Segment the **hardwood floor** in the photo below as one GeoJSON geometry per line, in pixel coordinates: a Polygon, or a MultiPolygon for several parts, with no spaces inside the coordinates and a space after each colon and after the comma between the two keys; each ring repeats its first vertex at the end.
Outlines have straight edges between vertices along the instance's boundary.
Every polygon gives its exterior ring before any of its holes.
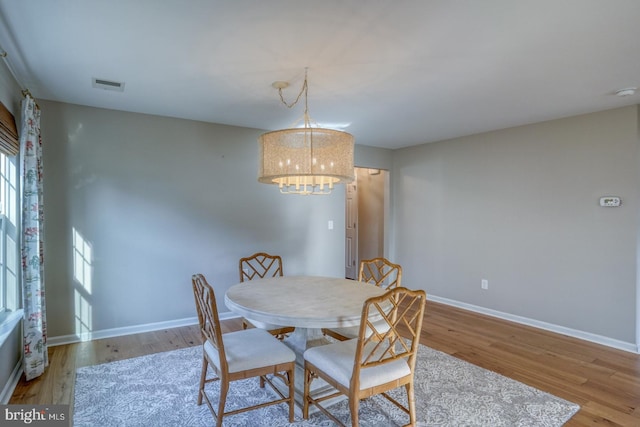
{"type": "MultiPolygon", "coordinates": [[[[622,351],[428,301],[426,310],[421,343],[581,405],[580,410],[565,426],[640,426],[640,355],[622,351]]],[[[50,366],[43,376],[30,382],[20,381],[9,403],[14,404],[73,404],[73,391],[76,368],[196,345],[200,343],[200,335],[197,327],[193,326],[53,347],[49,349],[50,366]]],[[[241,329],[241,319],[234,319],[223,322],[228,331],[241,329]]]]}

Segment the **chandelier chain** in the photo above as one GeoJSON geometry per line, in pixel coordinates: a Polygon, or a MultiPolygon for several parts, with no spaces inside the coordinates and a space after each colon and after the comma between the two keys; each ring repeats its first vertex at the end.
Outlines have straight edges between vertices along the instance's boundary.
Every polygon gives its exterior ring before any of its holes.
{"type": "Polygon", "coordinates": [[[305,75],[304,82],[299,93],[296,98],[292,103],[287,103],[284,97],[282,92],[282,88],[278,88],[278,92],[280,97],[281,102],[287,107],[290,108],[294,107],[299,101],[302,95],[305,94],[305,105],[304,110],[305,114],[308,114],[308,91],[307,72],[307,68],[305,68],[305,75]]]}

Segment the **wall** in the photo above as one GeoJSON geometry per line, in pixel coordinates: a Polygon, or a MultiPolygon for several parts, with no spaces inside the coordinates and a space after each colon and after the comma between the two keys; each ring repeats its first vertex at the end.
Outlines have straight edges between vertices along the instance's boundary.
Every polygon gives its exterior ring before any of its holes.
{"type": "Polygon", "coordinates": [[[398,150],[394,153],[393,186],[395,232],[393,245],[396,261],[403,265],[403,284],[424,289],[429,295],[604,337],[625,346],[636,342],[638,201],[639,153],[638,106],[619,109],[514,128],[398,150]],[[606,195],[622,196],[623,204],[619,209],[598,207],[598,198],[606,195]],[[489,280],[489,290],[481,290],[480,279],[489,280]]]}
{"type": "MultiPolygon", "coordinates": [[[[354,152],[354,163],[356,167],[371,168],[390,170],[393,164],[393,157],[392,159],[393,150],[382,148],[372,147],[364,145],[360,145],[356,144],[354,152]]],[[[356,141],[362,144],[366,144],[366,141],[356,141]]]]}
{"type": "Polygon", "coordinates": [[[330,196],[310,197],[281,195],[276,187],[257,183],[257,130],[92,108],[39,100],[42,108],[42,132],[44,143],[46,230],[49,335],[69,339],[80,334],[195,317],[195,311],[190,280],[192,273],[203,272],[215,287],[220,306],[224,311],[223,295],[228,287],[238,282],[238,259],[260,250],[283,256],[285,275],[304,274],[344,277],[344,186],[339,186],[330,196]],[[334,220],[334,230],[327,230],[327,220],[334,220]]]}

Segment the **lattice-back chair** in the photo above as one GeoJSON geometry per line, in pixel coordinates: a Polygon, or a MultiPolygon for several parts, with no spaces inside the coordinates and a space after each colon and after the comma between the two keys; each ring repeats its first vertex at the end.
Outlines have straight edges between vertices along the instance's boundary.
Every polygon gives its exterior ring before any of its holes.
{"type": "Polygon", "coordinates": [[[359,271],[359,276],[358,280],[364,282],[388,289],[392,289],[401,286],[402,274],[402,267],[398,264],[393,263],[382,257],[375,258],[361,261],[359,271]]]}
{"type": "Polygon", "coordinates": [[[240,281],[243,282],[245,281],[259,278],[283,276],[283,265],[281,257],[277,255],[272,255],[263,252],[259,252],[247,257],[240,259],[239,265],[240,281]]]}
{"type": "Polygon", "coordinates": [[[294,386],[295,354],[291,349],[264,330],[255,328],[222,334],[221,330],[214,291],[202,274],[196,274],[191,277],[199,323],[203,339],[203,358],[197,403],[199,405],[205,400],[216,422],[216,426],[220,427],[225,416],[260,408],[266,406],[284,403],[289,403],[289,422],[294,422],[294,386]],[[260,386],[264,387],[266,381],[280,398],[225,412],[226,398],[231,381],[242,380],[252,377],[260,377],[260,386]],[[220,380],[220,388],[217,412],[213,407],[205,388],[205,384],[220,380]],[[282,377],[289,385],[287,397],[273,385],[272,378],[266,375],[282,377]],[[207,378],[209,368],[216,376],[207,378]]]}
{"type": "Polygon", "coordinates": [[[343,341],[327,345],[309,348],[304,354],[305,365],[303,418],[308,419],[309,405],[314,405],[335,422],[340,425],[344,425],[320,403],[342,394],[348,396],[352,427],[358,427],[359,400],[380,394],[409,415],[409,425],[413,426],[416,422],[416,413],[414,393],[414,374],[426,299],[425,291],[397,287],[380,296],[368,299],[363,306],[359,335],[356,340],[343,341]],[[321,378],[336,389],[333,393],[314,396],[310,395],[310,383],[317,378],[321,378]],[[404,405],[389,396],[386,392],[402,386],[406,389],[408,405],[404,405]],[[380,323],[371,320],[381,318],[386,327],[380,328],[380,323]]]}
{"type": "MultiPolygon", "coordinates": [[[[402,267],[398,264],[393,263],[385,258],[380,257],[367,260],[362,260],[360,264],[358,280],[367,283],[387,289],[393,289],[401,286],[402,274],[402,267]]],[[[322,329],[323,334],[342,341],[357,338],[359,331],[359,326],[352,327],[336,328],[330,329],[328,328],[322,329]]]]}
{"type": "MultiPolygon", "coordinates": [[[[240,281],[242,282],[260,278],[279,277],[283,276],[283,267],[282,258],[277,255],[273,255],[263,252],[259,252],[247,257],[241,258],[239,262],[239,267],[240,281]]],[[[277,325],[243,318],[242,322],[243,330],[251,326],[267,330],[270,333],[282,341],[289,333],[293,332],[295,328],[290,326],[277,325]]]]}

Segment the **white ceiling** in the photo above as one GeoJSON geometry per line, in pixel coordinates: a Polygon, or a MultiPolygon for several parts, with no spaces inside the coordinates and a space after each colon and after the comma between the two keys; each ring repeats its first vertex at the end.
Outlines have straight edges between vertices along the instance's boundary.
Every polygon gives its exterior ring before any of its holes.
{"type": "Polygon", "coordinates": [[[283,95],[291,102],[298,93],[308,66],[310,116],[322,126],[339,128],[354,134],[357,144],[397,148],[530,123],[640,103],[640,91],[629,97],[614,96],[617,89],[640,86],[640,0],[440,0],[227,0],[0,0],[0,43],[18,79],[37,98],[91,106],[271,130],[290,126],[302,116],[302,104],[290,110],[281,104],[272,82],[280,80],[292,83],[283,95]],[[126,83],[122,93],[92,88],[93,77],[126,83]]]}

